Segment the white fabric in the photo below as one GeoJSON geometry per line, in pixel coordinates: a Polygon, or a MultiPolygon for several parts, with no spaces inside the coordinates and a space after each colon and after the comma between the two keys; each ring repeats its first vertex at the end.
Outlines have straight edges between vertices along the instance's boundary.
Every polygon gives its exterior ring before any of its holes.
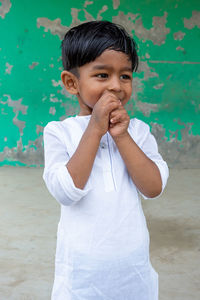
{"type": "MultiPolygon", "coordinates": [[[[90,116],[75,116],[60,122],[50,122],[44,129],[45,167],[43,177],[50,192],[61,205],[61,215],[58,227],[54,285],[52,293],[52,300],[158,300],[158,277],[151,265],[149,258],[149,236],[138,192],[128,173],[124,163],[111,136],[107,132],[102,138],[88,182],[83,190],[76,188],[65,165],[77,148],[82,135],[88,124],[90,116]]],[[[137,119],[131,119],[128,131],[133,139],[146,154],[151,159],[156,163],[160,171],[164,190],[168,176],[168,167],[158,152],[156,141],[150,132],[148,125],[137,119]]]]}

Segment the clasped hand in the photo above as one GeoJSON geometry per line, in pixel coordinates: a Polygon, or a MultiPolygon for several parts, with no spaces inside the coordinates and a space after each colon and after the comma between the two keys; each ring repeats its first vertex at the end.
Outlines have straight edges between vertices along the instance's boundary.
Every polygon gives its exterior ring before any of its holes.
{"type": "Polygon", "coordinates": [[[116,95],[110,92],[106,91],[105,91],[102,96],[98,101],[93,108],[93,109],[90,122],[92,126],[97,132],[100,136],[104,135],[108,130],[109,132],[113,138],[122,136],[127,133],[127,129],[129,124],[130,119],[126,111],[121,102],[117,97],[116,95]]]}

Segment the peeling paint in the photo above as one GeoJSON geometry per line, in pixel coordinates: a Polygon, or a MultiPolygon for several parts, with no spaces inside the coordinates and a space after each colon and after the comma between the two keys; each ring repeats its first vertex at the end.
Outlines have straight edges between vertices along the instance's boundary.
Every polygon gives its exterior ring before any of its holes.
{"type": "Polygon", "coordinates": [[[53,78],[51,81],[52,81],[52,85],[55,87],[60,86],[62,86],[62,81],[61,80],[57,81],[56,82],[53,78]]]}
{"type": "Polygon", "coordinates": [[[56,110],[55,107],[50,107],[49,112],[49,114],[54,115],[56,114],[56,110]]]}
{"type": "Polygon", "coordinates": [[[185,49],[182,47],[178,46],[178,47],[175,49],[179,51],[179,50],[185,53],[185,49]]]}
{"type": "MultiPolygon", "coordinates": [[[[79,19],[78,20],[78,15],[81,10],[82,9],[71,8],[72,22],[73,23],[69,26],[71,27],[61,25],[61,21],[60,18],[58,18],[52,21],[47,18],[43,17],[44,18],[38,18],[37,21],[37,26],[38,28],[42,27],[46,28],[43,30],[47,33],[49,29],[50,31],[53,35],[58,35],[61,40],[63,39],[65,34],[70,28],[80,24],[81,23],[79,19]]],[[[83,9],[84,14],[87,21],[92,21],[96,19],[92,16],[92,15],[88,13],[86,9],[83,9]]],[[[103,6],[103,8],[99,11],[98,18],[101,19],[101,13],[105,12],[107,10],[107,6],[103,6]]]]}
{"type": "Polygon", "coordinates": [[[39,62],[32,62],[31,66],[30,64],[29,67],[31,70],[34,69],[38,64],[39,66],[39,62]]]}
{"type": "Polygon", "coordinates": [[[80,24],[81,23],[78,17],[78,15],[81,10],[82,9],[71,8],[71,10],[72,22],[70,27],[73,27],[80,24]]]}
{"type": "Polygon", "coordinates": [[[0,161],[4,161],[4,160],[16,162],[20,162],[20,164],[29,165],[42,165],[44,161],[43,146],[43,138],[41,134],[37,139],[33,141],[29,141],[28,145],[24,146],[23,146],[22,142],[22,138],[20,138],[17,142],[17,146],[12,148],[5,147],[3,152],[0,153],[0,161]]]}
{"type": "Polygon", "coordinates": [[[5,74],[6,73],[7,74],[11,74],[11,71],[13,67],[13,65],[10,65],[7,61],[6,66],[5,74]]]}
{"type": "Polygon", "coordinates": [[[176,32],[173,34],[174,40],[179,40],[180,41],[181,39],[182,41],[185,35],[185,33],[181,31],[177,31],[179,32],[176,32]]]}
{"type": "Polygon", "coordinates": [[[119,16],[113,17],[113,21],[122,24],[132,35],[132,31],[134,30],[134,34],[140,39],[144,42],[147,40],[151,40],[155,45],[160,45],[164,44],[166,39],[166,35],[170,33],[170,29],[165,26],[166,24],[168,13],[164,11],[164,16],[160,17],[153,17],[153,27],[149,30],[144,27],[140,14],[135,14],[129,13],[126,15],[121,10],[118,15],[119,16]]]}
{"type": "Polygon", "coordinates": [[[137,101],[138,97],[137,99],[137,95],[140,91],[141,93],[143,89],[142,86],[143,86],[142,81],[140,78],[136,77],[133,79],[132,85],[134,96],[134,100],[137,101]]]}
{"type": "Polygon", "coordinates": [[[158,106],[159,105],[150,103],[138,101],[136,103],[136,108],[138,108],[144,115],[145,116],[149,116],[151,112],[157,112],[158,110],[158,106]]]}
{"type": "MultiPolygon", "coordinates": [[[[92,21],[96,19],[89,13],[84,9],[83,10],[85,14],[85,17],[86,21],[92,21]]],[[[79,20],[79,25],[81,23],[79,20]]]]}
{"type": "Polygon", "coordinates": [[[199,168],[200,164],[200,156],[198,155],[200,152],[200,135],[195,136],[191,132],[192,124],[188,123],[183,123],[184,128],[181,131],[181,140],[178,140],[178,130],[171,132],[171,137],[168,141],[165,137],[164,139],[166,130],[161,124],[151,123],[152,133],[156,136],[159,147],[159,150],[165,158],[168,163],[169,167],[174,168],[199,168]]]}
{"type": "MultiPolygon", "coordinates": [[[[150,104],[147,104],[146,110],[145,111],[145,106],[146,102],[144,105],[140,103],[144,103],[138,100],[138,93],[140,93],[143,91],[145,83],[145,81],[149,80],[151,78],[157,78],[158,76],[159,75],[155,72],[153,70],[148,64],[147,61],[140,61],[139,64],[138,68],[137,73],[143,73],[143,77],[141,78],[134,76],[132,84],[134,97],[134,100],[136,107],[137,108],[143,112],[145,116],[149,116],[152,107],[153,111],[154,111],[155,106],[150,104]]],[[[130,106],[128,110],[130,111],[135,110],[132,108],[130,106]]]]}
{"type": "Polygon", "coordinates": [[[151,70],[153,69],[148,65],[147,61],[140,61],[139,64],[137,72],[139,73],[144,72],[144,75],[143,80],[146,80],[150,78],[157,77],[159,76],[158,73],[157,73],[151,70]]]}
{"type": "MultiPolygon", "coordinates": [[[[108,10],[108,6],[106,5],[105,4],[99,12],[97,16],[97,20],[102,20],[102,18],[101,14],[108,10]]],[[[88,20],[89,20],[89,19],[88,18],[88,20]]]]}
{"type": "Polygon", "coordinates": [[[16,112],[16,114],[14,118],[13,119],[13,124],[15,125],[19,128],[20,134],[21,136],[23,133],[23,131],[25,127],[25,121],[22,121],[18,119],[18,116],[19,112],[16,112]]]}
{"type": "Polygon", "coordinates": [[[8,106],[13,108],[13,112],[15,113],[15,116],[12,121],[13,121],[13,124],[17,126],[19,130],[21,136],[23,133],[23,131],[25,127],[25,122],[18,119],[19,112],[20,112],[24,115],[28,113],[27,112],[28,106],[22,105],[21,103],[23,99],[24,98],[22,98],[18,100],[12,100],[10,95],[3,94],[5,95],[2,96],[7,97],[7,101],[0,101],[1,104],[5,105],[7,104],[8,106]]]}
{"type": "MultiPolygon", "coordinates": [[[[73,95],[69,94],[67,90],[65,88],[62,81],[61,80],[55,81],[53,78],[52,81],[52,86],[56,87],[60,86],[62,88],[59,90],[57,90],[57,92],[69,99],[73,99],[74,97],[73,95]]],[[[55,95],[51,95],[50,101],[53,102],[62,102],[62,100],[58,100],[58,98],[55,98],[55,95]]]]}
{"type": "Polygon", "coordinates": [[[195,27],[196,25],[199,29],[200,27],[200,11],[192,11],[192,17],[188,19],[186,18],[184,18],[184,24],[185,28],[191,29],[195,27]]]}
{"type": "Polygon", "coordinates": [[[113,0],[113,9],[118,9],[119,5],[120,5],[120,0],[113,0]]]}
{"type": "Polygon", "coordinates": [[[43,133],[44,127],[40,125],[37,125],[36,128],[36,132],[38,136],[40,134],[43,133]]]}
{"type": "MultiPolygon", "coordinates": [[[[119,12],[118,16],[113,16],[113,22],[115,22],[123,25],[130,33],[134,30],[136,36],[144,41],[150,40],[156,45],[160,45],[165,43],[166,35],[170,33],[170,29],[165,27],[167,16],[167,12],[164,12],[164,16],[160,17],[153,17],[153,27],[148,30],[144,28],[141,17],[138,18],[139,14],[135,14],[129,13],[126,16],[123,12],[119,12]]],[[[41,26],[45,28],[45,32],[49,31],[54,35],[58,35],[60,39],[63,39],[65,34],[69,29],[69,28],[80,24],[81,23],[78,18],[78,15],[81,10],[72,7],[71,12],[73,19],[71,26],[69,27],[61,25],[61,20],[58,18],[52,21],[47,18],[37,18],[37,27],[40,28],[41,26]]],[[[84,14],[87,21],[91,21],[95,20],[93,16],[86,11],[86,9],[83,9],[84,14]]],[[[101,21],[102,17],[101,14],[105,12],[108,8],[105,4],[97,15],[97,19],[101,21]]]]}
{"type": "Polygon", "coordinates": [[[84,5],[85,9],[88,5],[91,5],[95,2],[93,1],[85,1],[84,5]]]}
{"type": "Polygon", "coordinates": [[[69,27],[61,25],[61,21],[60,18],[58,18],[52,21],[47,18],[43,17],[44,18],[37,18],[37,26],[38,28],[42,27],[46,28],[43,30],[46,32],[48,32],[49,29],[52,35],[57,35],[61,38],[59,39],[63,39],[65,34],[69,29],[69,27]]]}
{"type": "Polygon", "coordinates": [[[61,106],[62,104],[62,106],[65,110],[65,114],[60,117],[59,120],[61,121],[65,119],[66,119],[67,116],[71,116],[76,115],[79,113],[79,107],[78,102],[76,98],[74,98],[74,103],[72,102],[67,101],[62,103],[61,106]]]}
{"type": "Polygon", "coordinates": [[[28,106],[22,105],[21,103],[23,99],[23,98],[18,99],[20,100],[12,100],[10,95],[3,94],[5,95],[2,96],[7,97],[7,101],[3,102],[5,101],[0,101],[1,104],[6,105],[6,104],[10,107],[12,107],[14,112],[20,112],[24,115],[28,113],[27,112],[28,106]]]}
{"type": "Polygon", "coordinates": [[[50,94],[50,102],[57,103],[58,102],[62,102],[62,100],[59,100],[56,96],[55,98],[55,94],[50,94]]]}
{"type": "Polygon", "coordinates": [[[157,90],[159,89],[163,89],[162,88],[164,85],[164,83],[159,83],[161,84],[158,84],[152,87],[157,90]]]}
{"type": "Polygon", "coordinates": [[[1,0],[0,3],[1,3],[0,8],[0,16],[4,19],[6,14],[10,11],[11,7],[11,1],[9,0],[1,0]]]}

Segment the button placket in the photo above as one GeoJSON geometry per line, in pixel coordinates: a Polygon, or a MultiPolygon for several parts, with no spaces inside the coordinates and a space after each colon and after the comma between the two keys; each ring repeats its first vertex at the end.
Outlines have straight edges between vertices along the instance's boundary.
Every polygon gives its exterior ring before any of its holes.
{"type": "Polygon", "coordinates": [[[101,142],[100,141],[100,146],[102,153],[102,159],[103,165],[102,163],[103,172],[104,184],[105,190],[106,192],[110,192],[110,191],[114,190],[114,185],[112,173],[111,160],[110,153],[107,137],[107,133],[103,138],[101,142]]]}
{"type": "Polygon", "coordinates": [[[101,142],[100,145],[101,150],[102,149],[106,149],[107,147],[106,143],[105,142],[101,142]]]}

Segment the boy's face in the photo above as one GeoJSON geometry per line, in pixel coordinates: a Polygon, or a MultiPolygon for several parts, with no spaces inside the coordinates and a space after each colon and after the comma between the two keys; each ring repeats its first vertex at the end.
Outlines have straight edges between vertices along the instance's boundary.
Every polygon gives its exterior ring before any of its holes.
{"type": "Polygon", "coordinates": [[[91,114],[93,107],[106,91],[114,94],[121,101],[122,105],[125,105],[131,97],[132,89],[132,64],[128,57],[125,53],[113,50],[105,50],[102,54],[93,61],[84,65],[78,69],[79,73],[79,77],[77,80],[77,96],[79,101],[80,107],[80,115],[86,115],[91,114]]]}

